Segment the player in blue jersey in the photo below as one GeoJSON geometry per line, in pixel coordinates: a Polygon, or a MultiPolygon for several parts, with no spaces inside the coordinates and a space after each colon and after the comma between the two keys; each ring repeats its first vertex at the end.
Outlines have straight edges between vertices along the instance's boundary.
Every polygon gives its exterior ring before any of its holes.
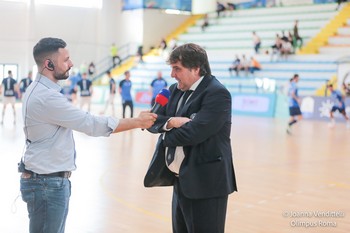
{"type": "Polygon", "coordinates": [[[87,105],[87,111],[90,112],[91,103],[92,87],[92,81],[90,81],[87,77],[87,73],[83,73],[82,76],[82,78],[79,82],[78,80],[77,84],[75,88],[77,92],[79,88],[80,96],[80,107],[81,109],[85,106],[83,105],[87,105]]]}
{"type": "Polygon", "coordinates": [[[119,84],[119,93],[120,93],[122,98],[123,118],[125,118],[125,114],[126,106],[129,106],[130,110],[130,116],[132,119],[133,115],[133,101],[131,95],[131,90],[132,84],[130,80],[130,71],[125,71],[124,73],[125,77],[119,84]]]}
{"type": "Polygon", "coordinates": [[[345,98],[343,94],[338,90],[335,90],[333,86],[334,85],[328,85],[328,90],[329,90],[331,94],[331,98],[334,99],[335,102],[330,112],[330,116],[331,122],[329,123],[329,127],[333,128],[335,125],[334,112],[338,111],[343,115],[346,120],[346,126],[349,130],[350,128],[350,122],[348,117],[346,113],[345,98]]]}
{"type": "Polygon", "coordinates": [[[7,104],[11,104],[13,111],[14,120],[13,121],[14,125],[16,122],[16,111],[15,109],[16,95],[20,95],[19,90],[17,83],[17,82],[12,76],[12,72],[10,69],[8,72],[8,77],[3,79],[1,84],[0,87],[0,94],[1,94],[3,90],[4,97],[3,98],[3,104],[2,117],[1,124],[3,124],[5,114],[6,110],[7,104]]]}
{"type": "Polygon", "coordinates": [[[160,71],[158,71],[157,76],[151,83],[152,98],[151,102],[151,106],[152,108],[155,103],[155,99],[158,94],[162,89],[167,88],[167,84],[166,80],[162,77],[162,72],[160,71]]]}
{"type": "Polygon", "coordinates": [[[300,103],[301,101],[298,94],[298,89],[297,84],[299,80],[299,75],[297,74],[296,73],[290,81],[290,84],[288,92],[289,102],[289,108],[290,120],[288,124],[287,131],[288,134],[291,134],[291,129],[292,125],[293,125],[302,119],[302,114],[300,108],[300,103]]]}
{"type": "Polygon", "coordinates": [[[32,82],[32,71],[30,71],[29,70],[28,75],[25,79],[24,77],[20,82],[20,90],[22,96],[25,92],[27,88],[32,82]]]}

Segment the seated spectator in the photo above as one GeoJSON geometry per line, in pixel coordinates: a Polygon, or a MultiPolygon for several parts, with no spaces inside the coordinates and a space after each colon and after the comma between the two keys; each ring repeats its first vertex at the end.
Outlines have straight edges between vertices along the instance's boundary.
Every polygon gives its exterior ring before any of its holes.
{"type": "Polygon", "coordinates": [[[278,33],[277,35],[276,33],[275,44],[271,46],[272,49],[270,61],[274,61],[273,60],[274,55],[277,55],[277,57],[276,61],[280,60],[279,59],[280,54],[282,45],[282,41],[278,33]]]}
{"type": "Polygon", "coordinates": [[[282,41],[282,45],[280,51],[281,57],[285,59],[286,61],[288,57],[288,55],[292,53],[292,45],[290,41],[282,41]]]}
{"type": "Polygon", "coordinates": [[[236,5],[234,3],[228,2],[227,3],[227,8],[230,12],[230,16],[232,16],[232,12],[236,9],[236,5]]]}
{"type": "Polygon", "coordinates": [[[288,41],[288,37],[286,36],[284,31],[282,29],[282,33],[281,31],[282,34],[281,39],[283,41],[288,41]]]}
{"type": "Polygon", "coordinates": [[[260,63],[253,57],[251,57],[250,63],[249,70],[251,74],[254,74],[255,71],[261,70],[261,68],[262,68],[260,63]]]}
{"type": "Polygon", "coordinates": [[[218,1],[216,3],[217,5],[216,10],[217,14],[217,18],[219,18],[222,11],[223,13],[226,9],[224,5],[218,1]]]}
{"type": "Polygon", "coordinates": [[[248,74],[250,63],[244,54],[242,56],[241,65],[241,69],[239,70],[244,70],[245,74],[246,77],[248,74]]]}
{"type": "Polygon", "coordinates": [[[208,15],[206,14],[205,13],[203,24],[201,26],[202,31],[204,32],[206,27],[210,26],[209,25],[208,15]]]}
{"type": "Polygon", "coordinates": [[[241,62],[238,56],[239,55],[236,55],[236,59],[234,60],[232,64],[229,68],[229,72],[231,77],[232,75],[232,74],[233,69],[236,73],[236,76],[239,76],[239,70],[241,70],[242,66],[241,67],[241,62]]]}

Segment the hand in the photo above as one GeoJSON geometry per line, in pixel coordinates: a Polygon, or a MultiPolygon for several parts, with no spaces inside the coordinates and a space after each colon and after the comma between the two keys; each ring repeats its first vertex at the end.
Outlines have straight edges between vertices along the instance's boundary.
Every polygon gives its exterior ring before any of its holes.
{"type": "Polygon", "coordinates": [[[191,121],[191,119],[186,117],[172,117],[170,121],[168,122],[167,127],[168,129],[173,128],[179,128],[186,123],[190,121],[191,121]]]}
{"type": "Polygon", "coordinates": [[[149,111],[142,111],[136,119],[137,119],[139,124],[139,128],[145,129],[149,128],[153,125],[157,118],[157,114],[153,113],[152,113],[149,111]]]}

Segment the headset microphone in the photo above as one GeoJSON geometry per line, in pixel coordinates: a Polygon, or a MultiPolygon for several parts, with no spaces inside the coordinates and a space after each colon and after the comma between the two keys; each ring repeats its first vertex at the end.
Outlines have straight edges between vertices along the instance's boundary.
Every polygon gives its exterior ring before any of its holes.
{"type": "Polygon", "coordinates": [[[50,60],[48,60],[47,68],[48,70],[53,71],[55,67],[54,66],[53,62],[50,60]]]}

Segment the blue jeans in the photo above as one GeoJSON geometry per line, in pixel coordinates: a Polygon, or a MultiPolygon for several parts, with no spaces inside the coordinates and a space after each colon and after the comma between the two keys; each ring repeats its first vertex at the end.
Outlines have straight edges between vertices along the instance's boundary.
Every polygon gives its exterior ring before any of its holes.
{"type": "Polygon", "coordinates": [[[64,233],[65,229],[66,218],[68,213],[69,201],[71,193],[71,184],[68,178],[54,177],[39,177],[21,178],[20,183],[20,188],[23,201],[27,203],[27,208],[29,216],[29,233],[64,233]]]}

